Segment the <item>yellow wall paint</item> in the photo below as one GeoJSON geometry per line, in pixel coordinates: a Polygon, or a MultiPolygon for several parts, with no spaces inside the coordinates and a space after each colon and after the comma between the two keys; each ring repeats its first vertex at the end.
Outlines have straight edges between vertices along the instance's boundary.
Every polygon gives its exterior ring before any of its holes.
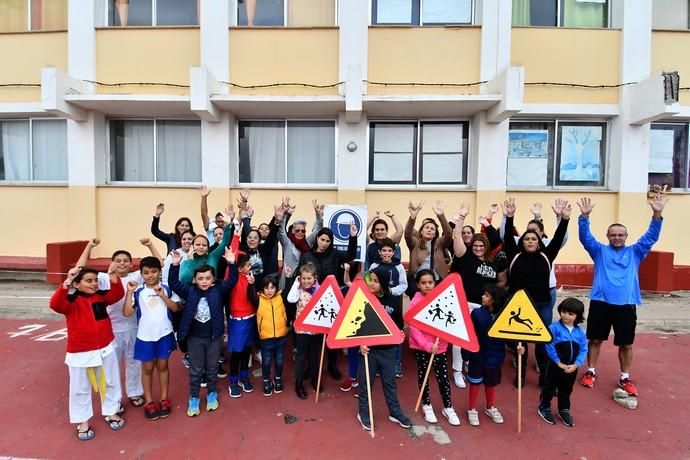
{"type": "MultiPolygon", "coordinates": [[[[456,83],[477,82],[480,74],[481,32],[480,27],[377,27],[369,27],[368,70],[368,80],[383,82],[456,83]]],[[[414,87],[402,86],[382,86],[368,84],[368,94],[477,94],[478,86],[459,88],[418,86],[414,87]]]]}
{"type": "MultiPolygon", "coordinates": [[[[690,80],[690,62],[687,58],[690,47],[690,31],[652,31],[652,55],[650,72],[654,74],[661,71],[678,71],[681,77],[681,87],[687,87],[690,80]]],[[[682,105],[686,106],[690,106],[690,91],[680,91],[679,99],[682,105]]]]}
{"type": "MultiPolygon", "coordinates": [[[[15,83],[41,84],[41,67],[55,67],[63,71],[67,70],[67,32],[49,32],[45,33],[30,33],[0,34],[0,60],[3,64],[0,73],[0,84],[15,83]]],[[[18,87],[0,87],[0,102],[37,102],[41,100],[41,87],[22,88],[18,87]]]]}
{"type": "MultiPolygon", "coordinates": [[[[199,28],[110,28],[96,30],[96,72],[98,81],[108,83],[131,82],[156,82],[189,85],[190,66],[199,66],[199,28]]],[[[183,88],[156,86],[142,86],[108,87],[100,86],[96,89],[99,93],[136,94],[158,94],[189,95],[189,88],[183,88]]]]}
{"type": "MultiPolygon", "coordinates": [[[[512,28],[511,65],[525,67],[525,82],[555,82],[589,84],[620,84],[620,31],[611,29],[591,29],[537,28],[512,28]]],[[[529,103],[603,103],[614,104],[618,102],[618,89],[590,89],[548,86],[526,86],[524,100],[529,103]]]]}
{"type": "MultiPolygon", "coordinates": [[[[281,28],[272,29],[232,28],[230,32],[230,73],[232,82],[243,85],[259,85],[277,83],[304,83],[320,85],[328,85],[338,82],[339,68],[339,41],[338,28],[297,29],[281,28]]],[[[338,87],[320,89],[295,86],[269,88],[251,89],[231,88],[230,92],[236,94],[288,95],[338,95],[338,87]]]]}

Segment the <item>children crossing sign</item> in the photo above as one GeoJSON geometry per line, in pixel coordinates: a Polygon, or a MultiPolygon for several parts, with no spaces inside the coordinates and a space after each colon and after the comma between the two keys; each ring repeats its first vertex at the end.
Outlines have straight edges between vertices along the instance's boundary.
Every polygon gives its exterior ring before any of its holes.
{"type": "Polygon", "coordinates": [[[513,295],[488,332],[488,336],[497,339],[527,342],[547,343],[552,341],[552,337],[548,327],[543,323],[525,290],[519,290],[513,295]]]}
{"type": "Polygon", "coordinates": [[[295,320],[294,325],[295,329],[328,334],[344,299],[336,279],[333,275],[329,275],[319,287],[308,303],[295,320]]]}

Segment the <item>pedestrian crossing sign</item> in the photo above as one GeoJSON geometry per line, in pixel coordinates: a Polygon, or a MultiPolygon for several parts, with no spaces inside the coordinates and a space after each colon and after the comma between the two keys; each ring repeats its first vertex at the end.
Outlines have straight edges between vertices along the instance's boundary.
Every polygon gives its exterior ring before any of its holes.
{"type": "Polygon", "coordinates": [[[544,324],[537,312],[532,301],[527,294],[525,290],[519,290],[512,296],[503,310],[499,315],[488,332],[488,336],[497,339],[525,342],[547,343],[551,342],[552,338],[548,326],[544,324]]]}
{"type": "Polygon", "coordinates": [[[293,327],[298,330],[303,330],[318,333],[329,333],[332,325],[339,311],[344,299],[341,291],[335,276],[329,275],[319,287],[305,307],[296,318],[293,327]]]}

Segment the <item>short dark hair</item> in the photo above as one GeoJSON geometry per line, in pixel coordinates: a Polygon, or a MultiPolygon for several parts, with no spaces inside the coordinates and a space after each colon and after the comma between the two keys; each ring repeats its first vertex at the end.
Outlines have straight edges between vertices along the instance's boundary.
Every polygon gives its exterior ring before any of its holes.
{"type": "Polygon", "coordinates": [[[247,253],[243,253],[238,255],[236,263],[238,267],[241,267],[246,264],[250,262],[250,257],[247,253]]]}
{"type": "Polygon", "coordinates": [[[607,229],[607,235],[609,231],[612,227],[621,227],[625,229],[626,236],[627,234],[627,227],[624,225],[620,223],[614,223],[610,225],[609,225],[607,229]]]}
{"type": "Polygon", "coordinates": [[[94,268],[90,267],[82,267],[77,275],[73,278],[72,283],[79,282],[81,281],[85,274],[94,274],[98,275],[99,271],[94,268]]]}
{"type": "Polygon", "coordinates": [[[142,258],[139,265],[140,269],[145,268],[152,268],[160,270],[162,269],[161,263],[159,259],[155,257],[149,256],[147,257],[142,258]]]}
{"type": "Polygon", "coordinates": [[[504,288],[500,287],[495,284],[485,284],[483,289],[484,293],[488,294],[493,299],[494,303],[494,307],[493,311],[497,312],[502,310],[504,306],[506,298],[506,292],[504,288]]]}
{"type": "Polygon", "coordinates": [[[217,212],[215,215],[216,219],[218,217],[223,217],[223,213],[221,212],[217,212]]]}
{"type": "Polygon", "coordinates": [[[433,271],[429,269],[419,269],[415,275],[415,284],[418,284],[422,277],[426,275],[430,275],[434,281],[435,283],[436,281],[435,276],[433,271]]]}
{"type": "Polygon", "coordinates": [[[113,253],[111,257],[111,261],[114,261],[116,257],[120,255],[124,255],[128,257],[130,261],[132,261],[132,257],[131,253],[125,250],[119,249],[121,250],[117,250],[114,252],[113,253]]]}
{"type": "Polygon", "coordinates": [[[208,264],[204,264],[204,265],[199,266],[194,269],[193,276],[195,278],[197,274],[202,273],[211,272],[211,275],[215,278],[216,274],[215,273],[215,269],[209,265],[208,264]]]}
{"type": "Polygon", "coordinates": [[[578,325],[584,321],[584,306],[583,302],[578,299],[573,297],[570,297],[565,299],[558,305],[557,310],[559,313],[563,312],[567,312],[575,314],[576,318],[573,324],[578,325]]]}
{"type": "Polygon", "coordinates": [[[394,241],[392,239],[388,238],[384,238],[378,242],[378,249],[381,249],[385,247],[389,247],[395,251],[396,245],[394,241]]]}
{"type": "Polygon", "coordinates": [[[276,289],[277,290],[279,286],[279,280],[276,274],[271,274],[266,276],[261,280],[261,281],[259,285],[259,290],[262,291],[270,285],[272,284],[276,289]]]}

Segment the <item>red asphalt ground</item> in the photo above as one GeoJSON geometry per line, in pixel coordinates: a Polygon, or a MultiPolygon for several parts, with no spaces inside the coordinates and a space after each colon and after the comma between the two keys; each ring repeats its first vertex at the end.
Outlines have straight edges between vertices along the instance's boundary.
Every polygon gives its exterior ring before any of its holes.
{"type": "MultiPolygon", "coordinates": [[[[436,383],[432,381],[431,396],[439,421],[437,426],[449,436],[450,443],[441,443],[428,432],[416,435],[388,421],[380,384],[373,386],[376,439],[371,439],[355,419],[357,402],[351,393],[341,393],[331,377],[325,377],[325,392],[318,403],[297,399],[291,380],[292,360],[288,363],[284,376],[286,392],[266,398],[259,388],[260,378],[254,378],[255,392],[231,401],[227,394],[227,383],[222,383],[221,407],[213,414],[204,413],[194,418],[186,417],[187,375],[177,351],[171,358],[171,396],[173,411],[169,418],[153,422],[145,420],[142,409],[127,404],[126,427],[115,433],[96,415],[91,423],[97,434],[91,442],[81,442],[76,439],[74,426],[68,423],[68,375],[64,360],[65,341],[36,341],[37,337],[65,326],[62,322],[0,320],[2,365],[0,413],[5,417],[0,435],[0,456],[43,458],[232,458],[251,457],[260,459],[361,458],[499,458],[658,459],[690,458],[690,393],[684,387],[690,380],[690,368],[685,357],[690,346],[690,335],[639,334],[635,350],[634,374],[641,392],[638,411],[627,410],[611,401],[611,394],[618,377],[616,353],[611,345],[603,347],[596,388],[590,390],[576,385],[572,400],[576,428],[546,425],[537,415],[538,393],[535,374],[531,363],[524,392],[523,434],[516,433],[517,392],[512,385],[514,370],[506,357],[503,381],[497,392],[497,404],[507,421],[502,425],[494,424],[480,413],[481,427],[467,425],[467,390],[452,389],[455,407],[462,420],[462,427],[451,427],[442,416],[436,383]],[[11,334],[27,324],[46,324],[35,332],[10,338],[11,334]],[[298,418],[293,424],[286,424],[284,417],[287,413],[298,418]]],[[[404,364],[405,377],[397,382],[402,407],[416,424],[427,427],[421,415],[412,413],[417,394],[415,365],[411,354],[406,353],[404,364]]],[[[344,357],[339,363],[340,371],[347,369],[344,357]]]]}

